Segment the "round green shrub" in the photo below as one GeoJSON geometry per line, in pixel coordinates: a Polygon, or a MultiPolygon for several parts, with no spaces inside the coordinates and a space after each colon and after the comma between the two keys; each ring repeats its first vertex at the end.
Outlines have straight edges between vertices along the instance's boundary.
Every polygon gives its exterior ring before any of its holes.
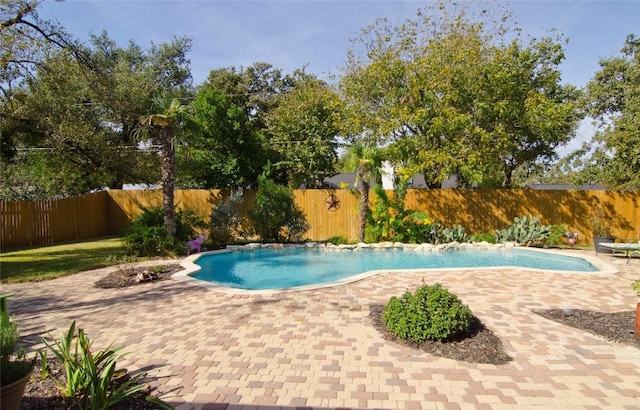
{"type": "Polygon", "coordinates": [[[388,330],[400,338],[420,343],[426,340],[436,340],[441,341],[454,338],[459,335],[468,331],[471,325],[473,315],[470,309],[460,301],[458,297],[437,283],[433,286],[425,285],[417,289],[414,295],[408,291],[400,297],[392,297],[385,307],[382,319],[388,330]]]}

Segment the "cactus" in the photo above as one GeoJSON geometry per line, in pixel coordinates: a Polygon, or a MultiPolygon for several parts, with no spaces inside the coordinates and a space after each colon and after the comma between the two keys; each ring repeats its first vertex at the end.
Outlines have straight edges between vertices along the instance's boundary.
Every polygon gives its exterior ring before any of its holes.
{"type": "Polygon", "coordinates": [[[503,242],[512,241],[525,246],[530,246],[532,243],[542,241],[548,237],[551,231],[551,225],[538,225],[539,219],[530,215],[529,217],[525,216],[514,218],[514,223],[507,228],[496,231],[495,236],[497,242],[503,242]]]}
{"type": "Polygon", "coordinates": [[[455,225],[455,224],[449,227],[445,227],[439,234],[441,243],[460,242],[464,242],[467,240],[468,236],[466,232],[465,228],[460,225],[455,225]]]}

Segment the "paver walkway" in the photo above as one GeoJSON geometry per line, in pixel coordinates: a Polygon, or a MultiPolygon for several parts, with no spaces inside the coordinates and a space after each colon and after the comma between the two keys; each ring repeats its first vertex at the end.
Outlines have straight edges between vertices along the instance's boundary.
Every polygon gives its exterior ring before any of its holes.
{"type": "Polygon", "coordinates": [[[552,322],[532,313],[532,309],[576,308],[611,312],[634,309],[638,299],[630,288],[631,281],[640,275],[640,261],[634,259],[629,265],[604,255],[601,259],[620,268],[620,274],[554,274],[524,270],[509,270],[415,273],[387,273],[345,286],[310,291],[262,296],[230,295],[172,280],[119,290],[95,289],[92,284],[108,272],[104,268],[46,282],[2,286],[4,292],[14,292],[9,304],[25,336],[37,342],[46,330],[57,337],[75,318],[100,348],[113,341],[131,353],[125,367],[145,370],[161,397],[181,409],[222,408],[232,409],[359,408],[420,409],[495,408],[593,408],[640,409],[640,349],[608,341],[583,331],[552,322]],[[439,282],[458,295],[499,338],[513,361],[505,365],[474,364],[437,357],[383,340],[368,318],[370,303],[384,303],[391,297],[422,284],[439,282]]]}

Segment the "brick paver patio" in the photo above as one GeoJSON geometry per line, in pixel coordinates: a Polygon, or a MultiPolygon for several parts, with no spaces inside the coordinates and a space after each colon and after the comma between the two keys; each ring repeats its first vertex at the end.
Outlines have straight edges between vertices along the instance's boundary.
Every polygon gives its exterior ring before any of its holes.
{"type": "Polygon", "coordinates": [[[523,269],[495,270],[435,271],[427,273],[386,273],[347,285],[311,291],[268,295],[232,295],[172,280],[111,291],[93,288],[94,282],[109,272],[106,268],[45,282],[3,286],[3,292],[14,292],[8,304],[27,339],[37,342],[46,331],[57,337],[75,319],[101,347],[113,341],[131,354],[123,365],[132,370],[145,370],[157,394],[180,409],[217,409],[374,408],[406,409],[509,408],[592,408],[640,409],[640,349],[612,342],[586,332],[552,322],[532,313],[532,309],[575,308],[612,312],[634,309],[638,299],[630,288],[631,281],[640,276],[640,260],[626,261],[605,256],[600,258],[621,270],[617,274],[567,273],[546,273],[523,269]],[[370,303],[384,303],[391,297],[422,284],[438,281],[458,295],[499,338],[513,360],[505,365],[474,364],[437,357],[384,340],[372,326],[368,316],[370,303]]]}

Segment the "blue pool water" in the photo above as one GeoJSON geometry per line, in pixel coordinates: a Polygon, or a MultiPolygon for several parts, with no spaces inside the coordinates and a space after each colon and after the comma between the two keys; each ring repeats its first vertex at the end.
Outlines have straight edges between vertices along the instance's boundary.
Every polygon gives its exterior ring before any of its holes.
{"type": "Polygon", "coordinates": [[[546,253],[516,249],[495,251],[464,249],[452,249],[442,252],[432,252],[424,253],[401,250],[368,250],[348,252],[321,251],[312,249],[299,248],[282,250],[260,249],[248,252],[233,252],[204,255],[194,262],[202,269],[191,276],[195,278],[231,287],[254,290],[285,288],[332,282],[372,270],[453,268],[474,267],[511,266],[552,270],[581,271],[587,272],[599,270],[584,259],[546,253]]]}

